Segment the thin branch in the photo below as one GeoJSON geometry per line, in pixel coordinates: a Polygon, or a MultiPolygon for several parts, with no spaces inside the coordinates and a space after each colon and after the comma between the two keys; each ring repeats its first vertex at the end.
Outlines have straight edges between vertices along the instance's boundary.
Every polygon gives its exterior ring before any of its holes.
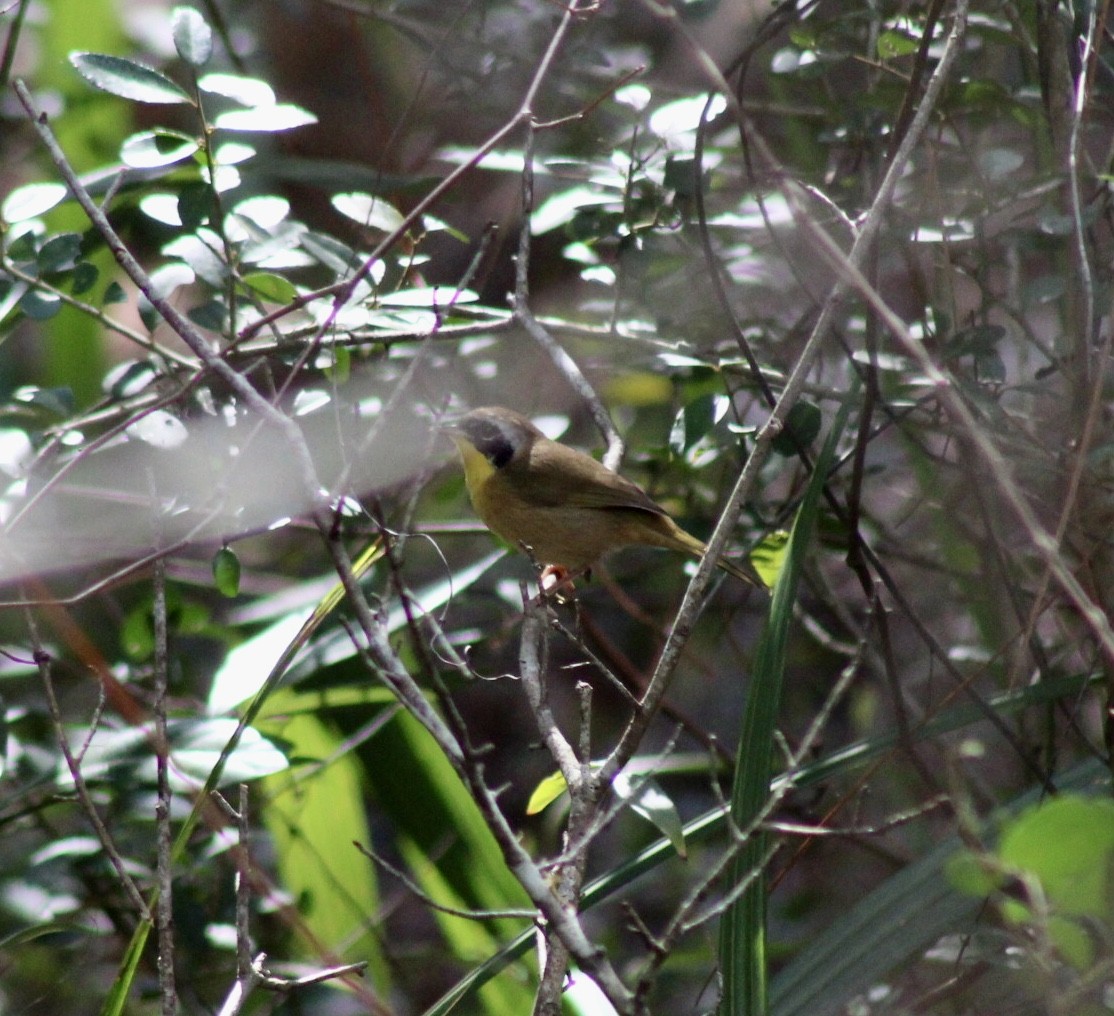
{"type": "Polygon", "coordinates": [[[173,880],[171,814],[172,796],[169,781],[169,743],[166,709],[166,697],[169,669],[165,564],[161,558],[155,564],[153,586],[154,688],[153,703],[157,782],[156,825],[157,879],[158,888],[156,921],[158,945],[157,965],[162,1016],[176,1016],[178,1005],[175,977],[175,949],[173,911],[173,880]]]}
{"type": "Polygon", "coordinates": [[[150,921],[149,909],[138,887],[127,870],[127,865],[94,803],[77,760],[69,744],[56,695],[51,672],[52,659],[43,646],[33,614],[28,608],[25,615],[33,649],[33,657],[43,684],[55,736],[64,757],[80,803],[103,849],[136,913],[142,919],[150,921]]]}
{"type": "Polygon", "coordinates": [[[535,127],[532,121],[528,121],[524,150],[524,165],[522,175],[522,219],[516,263],[515,290],[511,300],[515,318],[548,355],[560,373],[588,408],[607,445],[602,461],[611,470],[616,470],[621,462],[624,449],[623,441],[601,400],[577,363],[553,337],[531,311],[529,295],[529,279],[531,216],[533,208],[533,166],[535,127]]]}

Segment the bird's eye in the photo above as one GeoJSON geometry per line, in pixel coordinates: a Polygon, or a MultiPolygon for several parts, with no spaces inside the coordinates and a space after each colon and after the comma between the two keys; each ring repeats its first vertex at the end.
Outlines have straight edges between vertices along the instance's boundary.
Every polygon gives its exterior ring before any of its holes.
{"type": "Polygon", "coordinates": [[[484,421],[476,427],[472,438],[476,447],[492,464],[497,469],[506,465],[514,456],[515,446],[510,436],[498,422],[490,421],[484,421]]]}

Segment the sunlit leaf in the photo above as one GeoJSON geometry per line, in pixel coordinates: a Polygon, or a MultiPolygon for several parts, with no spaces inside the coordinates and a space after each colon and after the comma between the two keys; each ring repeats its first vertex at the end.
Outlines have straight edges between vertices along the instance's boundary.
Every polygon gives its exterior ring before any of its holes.
{"type": "Polygon", "coordinates": [[[308,111],[291,104],[278,104],[244,110],[232,110],[218,115],[214,122],[215,128],[248,132],[280,132],[316,123],[318,118],[308,111]]]}
{"type": "Polygon", "coordinates": [[[171,30],[176,51],[184,61],[195,67],[200,67],[208,61],[212,52],[212,34],[209,26],[199,12],[191,7],[176,7],[171,14],[171,30]]]}
{"type": "Polygon", "coordinates": [[[126,432],[129,436],[161,449],[172,449],[180,446],[187,440],[189,432],[184,423],[177,417],[165,410],[157,409],[143,415],[127,427],[126,432]]]}
{"type": "Polygon", "coordinates": [[[245,106],[254,107],[261,107],[274,105],[276,101],[275,93],[267,83],[257,78],[225,73],[212,73],[204,76],[198,81],[199,89],[231,99],[245,106]]]}
{"type": "Polygon", "coordinates": [[[157,129],[136,134],[128,138],[121,147],[121,158],[124,163],[134,168],[155,168],[180,162],[192,156],[200,147],[197,139],[184,133],[162,129],[157,129]]]}
{"type": "Polygon", "coordinates": [[[50,182],[26,184],[11,191],[0,205],[0,216],[9,223],[21,222],[41,215],[55,206],[65,199],[69,189],[63,184],[50,182]]]}
{"type": "Polygon", "coordinates": [[[634,781],[621,772],[612,783],[612,789],[621,800],[628,801],[635,812],[648,821],[668,839],[681,858],[687,857],[687,851],[681,818],[673,802],[652,778],[640,778],[634,781]]]}
{"type": "Polygon", "coordinates": [[[400,212],[383,199],[366,193],[353,192],[334,195],[332,199],[333,206],[343,214],[366,227],[390,233],[402,225],[403,217],[400,212]]]}
{"type": "Polygon", "coordinates": [[[70,55],[71,63],[82,77],[95,87],[115,95],[136,101],[150,103],[190,103],[190,97],[172,80],[158,71],[130,59],[98,53],[76,52],[70,55]]]}
{"type": "Polygon", "coordinates": [[[563,795],[567,790],[567,784],[561,772],[555,772],[540,781],[531,794],[526,806],[525,812],[528,816],[538,814],[563,795]]]}

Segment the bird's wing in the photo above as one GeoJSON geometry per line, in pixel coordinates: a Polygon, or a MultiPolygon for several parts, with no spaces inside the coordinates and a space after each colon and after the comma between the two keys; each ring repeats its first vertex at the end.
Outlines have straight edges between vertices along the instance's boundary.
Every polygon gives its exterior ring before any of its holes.
{"type": "Polygon", "coordinates": [[[531,497],[538,505],[608,509],[625,508],[645,511],[658,515],[666,515],[666,511],[633,482],[607,468],[596,460],[560,445],[550,444],[546,457],[540,465],[536,459],[531,474],[531,497]]]}

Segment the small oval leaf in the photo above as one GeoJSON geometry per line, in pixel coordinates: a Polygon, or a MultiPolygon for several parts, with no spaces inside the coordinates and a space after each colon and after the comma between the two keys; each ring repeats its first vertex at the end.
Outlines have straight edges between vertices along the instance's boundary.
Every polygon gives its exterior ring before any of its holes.
{"type": "Polygon", "coordinates": [[[37,217],[54,207],[67,197],[68,190],[63,184],[50,182],[27,184],[14,190],[5,198],[0,208],[0,215],[7,223],[14,223],[37,217]]]}
{"type": "Polygon", "coordinates": [[[25,292],[18,302],[19,309],[29,318],[33,320],[49,320],[62,309],[62,301],[53,294],[32,289],[25,292]]]}
{"type": "Polygon", "coordinates": [[[82,77],[96,88],[135,101],[151,103],[191,103],[189,96],[172,80],[154,69],[128,59],[99,53],[75,52],[70,54],[70,62],[82,77]]]}
{"type": "Polygon", "coordinates": [[[212,38],[211,29],[199,12],[191,7],[179,7],[174,9],[171,19],[172,35],[176,51],[184,61],[195,67],[202,67],[209,59],[212,52],[212,38]]]}
{"type": "Polygon", "coordinates": [[[181,132],[159,129],[137,133],[126,139],[121,147],[121,160],[127,165],[133,168],[156,168],[171,165],[189,158],[200,147],[197,139],[181,132]]]}
{"type": "Polygon", "coordinates": [[[290,104],[275,104],[277,105],[240,110],[233,110],[221,114],[216,118],[214,126],[220,129],[250,132],[279,132],[316,123],[318,118],[313,114],[297,106],[290,104]]]}
{"type": "Polygon", "coordinates": [[[240,586],[241,567],[237,554],[230,548],[226,546],[221,548],[213,558],[212,569],[214,580],[218,591],[227,598],[233,598],[238,595],[240,586]]]}
{"type": "Polygon", "coordinates": [[[285,277],[266,272],[256,272],[244,276],[242,282],[264,300],[279,304],[287,304],[294,300],[297,295],[297,290],[285,277]]]}
{"type": "Polygon", "coordinates": [[[559,771],[545,778],[537,785],[530,797],[526,807],[526,815],[537,815],[567,791],[567,784],[563,776],[559,771]]]}
{"type": "Polygon", "coordinates": [[[773,441],[771,445],[773,451],[783,456],[797,455],[800,449],[807,449],[819,434],[822,423],[822,414],[820,408],[813,403],[802,400],[791,408],[786,419],[784,428],[773,441]]]}

